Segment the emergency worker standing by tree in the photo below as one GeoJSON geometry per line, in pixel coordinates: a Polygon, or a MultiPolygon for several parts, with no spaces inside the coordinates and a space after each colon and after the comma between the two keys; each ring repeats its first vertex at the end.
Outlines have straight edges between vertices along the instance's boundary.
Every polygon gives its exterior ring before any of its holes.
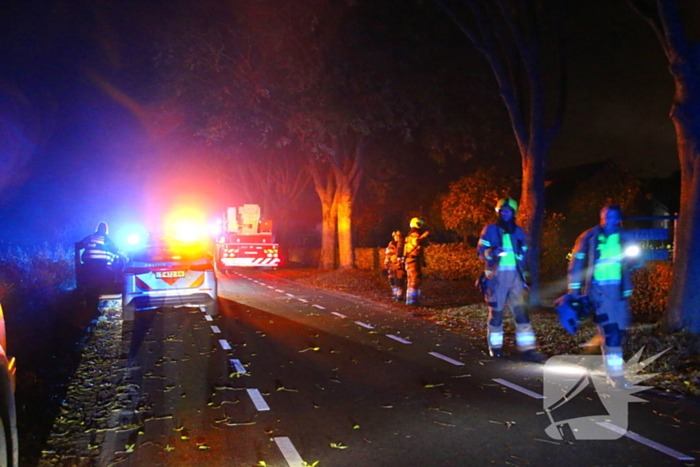
{"type": "Polygon", "coordinates": [[[422,276],[422,271],[425,261],[424,256],[428,241],[427,242],[428,231],[424,229],[425,222],[422,218],[414,217],[410,222],[410,230],[405,239],[403,254],[407,276],[406,305],[418,305],[420,301],[422,276]]]}
{"type": "Polygon", "coordinates": [[[384,264],[387,271],[389,283],[392,290],[392,296],[395,300],[399,301],[403,300],[405,284],[405,274],[403,252],[404,254],[404,241],[402,233],[397,230],[392,233],[393,238],[389,243],[385,250],[384,264]]]}
{"type": "Polygon", "coordinates": [[[496,223],[487,225],[482,231],[477,246],[478,257],[485,261],[483,292],[489,308],[487,338],[490,356],[498,358],[502,357],[504,308],[507,304],[513,314],[515,322],[516,345],[524,361],[540,361],[545,357],[537,351],[535,334],[527,313],[524,297],[527,280],[526,260],[527,248],[525,233],[515,222],[518,206],[516,201],[510,198],[503,198],[498,201],[496,208],[498,219],[496,223]]]}
{"type": "Polygon", "coordinates": [[[602,347],[609,383],[618,388],[626,386],[623,355],[622,349],[630,321],[629,302],[633,289],[631,272],[641,266],[639,250],[621,227],[622,211],[620,205],[606,205],[600,212],[600,224],[582,233],[577,240],[573,250],[568,272],[569,294],[575,298],[586,296],[595,310],[595,320],[600,335],[604,337],[602,347]]]}

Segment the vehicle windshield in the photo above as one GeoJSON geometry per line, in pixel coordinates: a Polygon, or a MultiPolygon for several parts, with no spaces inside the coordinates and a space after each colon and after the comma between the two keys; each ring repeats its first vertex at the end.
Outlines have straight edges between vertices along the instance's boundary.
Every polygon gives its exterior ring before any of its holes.
{"type": "Polygon", "coordinates": [[[148,245],[144,248],[134,253],[132,260],[142,262],[160,262],[183,261],[194,261],[207,258],[207,254],[201,244],[197,243],[174,243],[156,243],[148,245]]]}

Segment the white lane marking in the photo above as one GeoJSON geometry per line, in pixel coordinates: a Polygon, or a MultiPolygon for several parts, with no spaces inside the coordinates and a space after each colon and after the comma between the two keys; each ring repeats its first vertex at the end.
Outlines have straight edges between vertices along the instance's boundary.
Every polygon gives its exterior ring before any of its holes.
{"type": "Polygon", "coordinates": [[[374,327],[370,325],[359,321],[355,321],[355,323],[359,325],[368,329],[374,329],[374,327]]]}
{"type": "Polygon", "coordinates": [[[297,300],[305,303],[308,303],[308,300],[301,298],[297,298],[297,300]]]}
{"type": "Polygon", "coordinates": [[[280,293],[284,293],[284,292],[283,290],[275,289],[276,292],[280,293]]]}
{"type": "Polygon", "coordinates": [[[633,440],[646,445],[663,453],[682,461],[691,461],[695,460],[694,458],[655,442],[633,432],[624,429],[608,422],[596,422],[597,424],[617,433],[625,436],[633,440]]]}
{"type": "Polygon", "coordinates": [[[247,373],[246,369],[238,359],[230,359],[231,366],[235,369],[237,374],[243,374],[247,373]]]}
{"type": "Polygon", "coordinates": [[[255,406],[258,411],[267,411],[271,410],[258,389],[248,388],[247,391],[251,399],[255,406]]]}
{"type": "Polygon", "coordinates": [[[205,311],[206,313],[206,307],[202,307],[204,306],[200,307],[200,311],[204,313],[205,311]]]}
{"type": "Polygon", "coordinates": [[[231,348],[231,347],[228,342],[224,339],[220,339],[219,342],[223,350],[230,350],[231,348]]]}
{"type": "Polygon", "coordinates": [[[291,441],[288,437],[275,437],[274,439],[283,456],[290,467],[304,467],[304,461],[298,453],[291,441]]]}
{"type": "Polygon", "coordinates": [[[404,344],[411,344],[413,343],[409,341],[398,336],[397,336],[390,334],[389,335],[385,335],[388,337],[404,344]]]}
{"type": "Polygon", "coordinates": [[[296,297],[292,294],[288,293],[284,294],[292,298],[296,297]]]}
{"type": "Polygon", "coordinates": [[[515,390],[536,399],[545,399],[546,397],[540,394],[536,393],[518,385],[502,379],[496,377],[493,381],[515,390]]]}
{"type": "Polygon", "coordinates": [[[269,286],[268,284],[267,288],[271,289],[275,289],[274,288],[273,286],[269,286]]]}
{"type": "Polygon", "coordinates": [[[437,358],[441,359],[450,363],[457,366],[461,366],[465,364],[461,362],[436,352],[429,352],[429,354],[437,358]]]}
{"type": "Polygon", "coordinates": [[[333,314],[341,318],[347,318],[347,316],[337,312],[331,312],[331,314],[333,314]]]}
{"type": "Polygon", "coordinates": [[[311,306],[324,310],[325,310],[325,307],[315,304],[311,306]]]}
{"type": "Polygon", "coordinates": [[[214,333],[221,333],[221,331],[219,327],[215,325],[212,325],[211,328],[214,333]]]}
{"type": "Polygon", "coordinates": [[[213,320],[212,316],[207,314],[206,316],[205,314],[205,320],[209,321],[213,321],[213,320]]]}

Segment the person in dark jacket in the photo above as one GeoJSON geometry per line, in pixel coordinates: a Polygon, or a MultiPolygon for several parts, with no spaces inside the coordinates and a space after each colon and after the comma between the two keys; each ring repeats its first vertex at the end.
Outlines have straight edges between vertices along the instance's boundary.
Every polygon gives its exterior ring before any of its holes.
{"type": "Polygon", "coordinates": [[[603,338],[601,344],[609,382],[615,387],[623,387],[628,384],[624,375],[624,363],[622,350],[630,320],[629,301],[633,291],[631,272],[641,266],[641,257],[639,249],[625,231],[621,228],[622,210],[619,205],[607,205],[600,210],[600,224],[582,233],[575,243],[568,269],[568,293],[574,297],[586,296],[595,309],[595,319],[599,333],[603,338]]]}
{"type": "Polygon", "coordinates": [[[427,246],[429,232],[424,229],[425,222],[422,218],[414,217],[410,222],[410,230],[406,236],[403,251],[403,255],[407,277],[406,302],[407,305],[419,305],[421,293],[422,271],[425,261],[425,249],[427,246]]]}
{"type": "Polygon", "coordinates": [[[115,258],[119,256],[118,251],[114,243],[108,235],[108,226],[106,222],[99,222],[94,233],[90,234],[80,242],[80,246],[84,249],[81,257],[83,264],[106,267],[112,264],[115,258]]]}
{"type": "Polygon", "coordinates": [[[390,286],[392,290],[392,297],[398,301],[402,301],[405,287],[405,274],[403,253],[404,247],[404,240],[401,231],[397,230],[392,233],[393,239],[390,241],[385,250],[384,264],[386,269],[390,286]]]}
{"type": "Polygon", "coordinates": [[[524,232],[515,222],[518,206],[516,201],[510,198],[503,198],[497,202],[496,210],[498,217],[497,222],[484,227],[480,236],[477,247],[477,256],[485,262],[484,278],[485,282],[485,298],[489,308],[487,336],[487,340],[490,356],[497,358],[502,357],[504,308],[507,304],[514,317],[516,332],[516,344],[523,360],[530,361],[540,361],[545,357],[537,351],[536,337],[528,316],[524,297],[528,276],[526,265],[527,244],[524,232]]]}

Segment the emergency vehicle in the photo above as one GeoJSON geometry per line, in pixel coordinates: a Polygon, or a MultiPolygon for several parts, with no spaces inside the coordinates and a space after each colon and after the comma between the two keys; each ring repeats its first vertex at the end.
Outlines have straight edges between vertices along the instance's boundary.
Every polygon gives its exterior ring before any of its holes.
{"type": "Polygon", "coordinates": [[[221,232],[217,242],[217,266],[222,270],[234,267],[277,267],[280,263],[279,246],[274,240],[271,220],[261,219],[260,205],[247,204],[237,208],[229,207],[223,216],[221,232]]]}

